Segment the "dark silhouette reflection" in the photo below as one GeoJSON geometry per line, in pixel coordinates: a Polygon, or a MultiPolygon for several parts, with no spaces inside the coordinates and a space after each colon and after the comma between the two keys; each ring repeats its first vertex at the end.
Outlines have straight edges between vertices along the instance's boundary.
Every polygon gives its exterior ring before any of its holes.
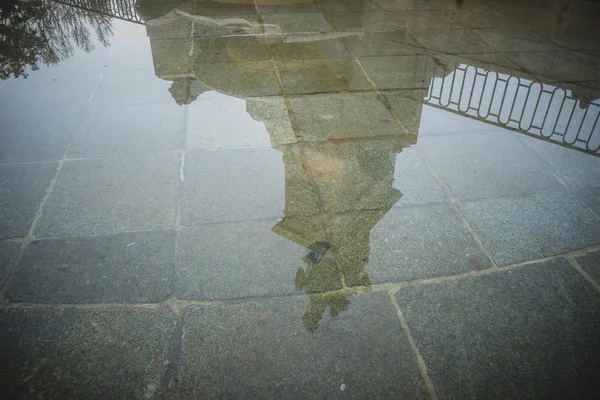
{"type": "MultiPolygon", "coordinates": [[[[72,56],[77,48],[89,53],[98,43],[104,46],[109,46],[109,39],[112,35],[112,17],[74,7],[70,5],[46,0],[32,0],[28,1],[14,0],[7,0],[0,3],[0,79],[23,76],[27,77],[27,70],[38,70],[41,65],[55,65],[72,56]]],[[[97,0],[93,2],[99,11],[102,7],[102,3],[109,1],[97,0]]]]}

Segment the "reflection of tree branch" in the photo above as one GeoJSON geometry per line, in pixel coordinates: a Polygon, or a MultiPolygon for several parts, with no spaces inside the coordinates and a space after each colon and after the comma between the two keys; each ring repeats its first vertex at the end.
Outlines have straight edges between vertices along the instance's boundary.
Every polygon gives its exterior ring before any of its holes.
{"type": "MultiPolygon", "coordinates": [[[[77,47],[88,53],[95,48],[94,42],[90,28],[94,31],[97,39],[103,46],[109,46],[109,39],[112,34],[112,19],[108,16],[98,14],[45,0],[33,0],[25,2],[18,0],[9,0],[0,3],[0,79],[6,79],[12,76],[27,76],[27,70],[37,70],[40,64],[51,65],[56,64],[72,56],[77,47]]],[[[99,0],[95,6],[100,7],[109,0],[99,0]]]]}

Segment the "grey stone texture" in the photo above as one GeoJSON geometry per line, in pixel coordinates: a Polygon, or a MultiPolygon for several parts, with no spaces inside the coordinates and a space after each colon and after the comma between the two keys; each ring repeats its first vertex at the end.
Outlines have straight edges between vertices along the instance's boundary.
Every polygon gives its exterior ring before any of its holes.
{"type": "Polygon", "coordinates": [[[304,257],[308,254],[308,250],[272,232],[272,228],[277,224],[277,219],[252,222],[239,222],[204,225],[182,230],[176,254],[176,294],[179,299],[213,300],[284,295],[298,292],[295,281],[298,269],[306,264],[304,257]]]}
{"type": "Polygon", "coordinates": [[[343,299],[327,299],[335,307],[344,307],[333,316],[321,318],[319,301],[293,297],[257,302],[248,302],[227,307],[197,307],[186,310],[182,345],[183,359],[179,374],[180,384],[176,399],[200,398],[208,399],[229,397],[305,399],[310,398],[404,398],[425,399],[427,394],[415,360],[386,293],[356,295],[343,299]]]}
{"type": "Polygon", "coordinates": [[[8,287],[6,297],[15,302],[60,304],[67,303],[142,303],[161,302],[171,294],[171,277],[173,265],[174,239],[174,231],[157,231],[76,238],[43,240],[31,242],[27,247],[15,271],[8,287]]]}
{"type": "Polygon", "coordinates": [[[39,237],[113,233],[123,231],[173,227],[175,222],[175,194],[179,183],[180,153],[158,153],[127,158],[97,159],[65,162],[59,176],[53,193],[47,203],[35,234],[39,237]]]}
{"type": "Polygon", "coordinates": [[[574,398],[593,398],[600,388],[596,373],[600,367],[600,317],[598,313],[600,298],[599,293],[562,258],[542,263],[521,267],[483,276],[434,284],[402,288],[396,297],[435,387],[439,398],[457,399],[472,398],[504,399],[509,398],[540,398],[551,399],[574,398]]]}
{"type": "Polygon", "coordinates": [[[212,223],[230,221],[246,221],[260,219],[281,217],[284,209],[284,173],[281,153],[269,147],[210,151],[191,151],[186,154],[184,192],[182,203],[182,224],[187,227],[202,223],[212,223]]]}
{"type": "Polygon", "coordinates": [[[574,193],[559,193],[536,195],[527,197],[494,199],[464,203],[460,205],[475,232],[481,239],[484,246],[498,265],[507,265],[560,254],[597,244],[600,236],[600,221],[574,193]]]}
{"type": "Polygon", "coordinates": [[[0,388],[5,398],[24,400],[33,398],[56,399],[76,398],[97,399],[160,399],[162,381],[169,362],[167,348],[175,327],[175,316],[169,310],[130,310],[124,309],[98,310],[38,308],[34,309],[0,309],[0,388]]]}
{"type": "Polygon", "coordinates": [[[454,275],[472,272],[490,267],[491,265],[489,260],[463,225],[458,215],[452,207],[447,205],[438,205],[429,207],[401,208],[392,208],[370,232],[370,255],[365,270],[373,283],[398,282],[448,275],[454,275]]]}
{"type": "Polygon", "coordinates": [[[50,184],[56,173],[58,163],[43,163],[12,165],[0,165],[0,239],[18,238],[27,236],[35,216],[50,184]]]}

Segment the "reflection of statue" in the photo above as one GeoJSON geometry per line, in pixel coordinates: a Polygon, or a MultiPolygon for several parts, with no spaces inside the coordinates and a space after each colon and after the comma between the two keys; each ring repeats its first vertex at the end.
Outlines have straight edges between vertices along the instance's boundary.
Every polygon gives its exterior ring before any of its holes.
{"type": "Polygon", "coordinates": [[[70,57],[73,53],[75,46],[87,52],[94,50],[94,43],[88,27],[94,28],[99,43],[108,46],[108,39],[112,33],[111,17],[78,9],[65,4],[55,3],[48,0],[31,0],[26,2],[17,0],[8,0],[0,3],[0,74],[0,79],[6,79],[10,77],[27,76],[27,69],[37,70],[40,63],[48,65],[56,64],[70,57]]]}
{"type": "Polygon", "coordinates": [[[310,252],[304,259],[306,265],[305,269],[300,268],[296,275],[296,287],[310,294],[310,305],[303,319],[306,328],[311,331],[316,330],[325,311],[328,306],[333,316],[347,309],[349,302],[348,295],[333,293],[323,295],[318,293],[335,291],[344,287],[367,286],[371,283],[364,269],[368,261],[370,249],[369,232],[375,225],[399,199],[402,194],[392,187],[396,154],[410,143],[400,139],[341,142],[308,142],[273,146],[284,153],[286,193],[285,218],[273,227],[273,231],[307,248],[310,252]]]}
{"type": "MultiPolygon", "coordinates": [[[[181,25],[192,21],[196,24],[203,24],[201,29],[209,29],[213,25],[209,18],[188,15],[185,11],[165,8],[153,8],[151,2],[138,3],[138,12],[146,20],[157,77],[174,82],[169,90],[178,104],[190,104],[201,94],[210,90],[245,99],[247,112],[257,121],[263,122],[270,136],[271,146],[282,152],[285,169],[285,217],[272,228],[274,232],[306,248],[308,252],[304,259],[305,267],[297,270],[295,281],[296,288],[310,294],[310,305],[303,317],[304,326],[310,331],[316,331],[327,308],[334,317],[349,307],[349,295],[336,291],[345,287],[370,286],[370,280],[364,269],[368,261],[370,250],[369,233],[375,225],[401,197],[401,193],[392,187],[396,154],[414,142],[414,137],[406,138],[398,125],[396,134],[387,138],[334,141],[326,139],[306,142],[279,129],[281,114],[274,112],[277,103],[258,97],[264,95],[264,83],[259,66],[243,62],[252,58],[253,46],[249,45],[253,40],[265,42],[264,36],[245,35],[242,47],[239,39],[230,37],[219,42],[220,46],[204,53],[181,25]],[[211,64],[208,59],[214,54],[221,54],[228,58],[228,63],[211,64]]],[[[292,40],[306,42],[331,39],[331,34],[296,35],[292,40]]],[[[417,104],[415,108],[419,111],[421,106],[417,104]]]]}

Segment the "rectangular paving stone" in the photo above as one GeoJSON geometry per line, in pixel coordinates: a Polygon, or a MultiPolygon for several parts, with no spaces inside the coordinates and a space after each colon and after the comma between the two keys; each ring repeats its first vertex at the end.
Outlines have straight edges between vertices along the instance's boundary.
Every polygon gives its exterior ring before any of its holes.
{"type": "Polygon", "coordinates": [[[281,4],[269,4],[269,2],[261,2],[257,2],[257,3],[260,14],[287,14],[310,13],[320,13],[319,7],[315,3],[281,4]]]}
{"type": "Polygon", "coordinates": [[[388,136],[399,136],[403,134],[401,127],[397,124],[391,114],[373,92],[363,92],[359,93],[325,94],[302,96],[294,96],[290,97],[291,106],[300,136],[304,141],[317,141],[366,138],[374,138],[388,136]]]}
{"type": "Polygon", "coordinates": [[[577,257],[576,260],[582,269],[596,284],[600,286],[600,251],[595,251],[597,252],[592,252],[580,257],[577,257]]]}
{"type": "Polygon", "coordinates": [[[185,108],[172,102],[166,103],[120,106],[97,107],[89,108],[84,112],[80,129],[71,142],[68,157],[73,158],[102,157],[116,155],[124,155],[163,151],[176,150],[183,148],[185,141],[185,108]]]}
{"type": "Polygon", "coordinates": [[[175,327],[175,316],[168,309],[152,310],[129,310],[125,309],[97,310],[37,308],[33,309],[0,309],[0,389],[6,398],[17,399],[41,398],[48,399],[122,399],[159,399],[162,394],[162,381],[168,364],[167,349],[175,327]]]}
{"type": "Polygon", "coordinates": [[[352,58],[345,57],[343,58],[319,59],[291,60],[284,60],[279,62],[278,65],[284,85],[288,93],[292,94],[297,93],[317,93],[347,91],[363,91],[370,90],[371,86],[360,68],[352,58]]]}
{"type": "Polygon", "coordinates": [[[362,12],[380,11],[382,10],[378,3],[374,1],[370,0],[320,0],[320,8],[327,12],[340,11],[364,11],[362,12]]]}
{"type": "Polygon", "coordinates": [[[332,32],[333,29],[320,12],[316,13],[282,14],[267,14],[262,16],[265,32],[270,34],[283,33],[283,34],[294,33],[332,32]]]}
{"type": "Polygon", "coordinates": [[[274,67],[272,61],[252,61],[247,62],[207,63],[202,63],[196,62],[194,65],[194,72],[197,79],[213,90],[230,96],[241,97],[249,97],[272,96],[281,94],[281,87],[275,73],[274,67]]]}
{"type": "Polygon", "coordinates": [[[436,72],[441,68],[432,57],[425,55],[408,55],[406,56],[394,56],[366,57],[359,59],[367,73],[379,89],[408,89],[429,88],[431,80],[436,72]]]}
{"type": "Polygon", "coordinates": [[[296,399],[329,398],[399,398],[426,399],[427,394],[413,354],[386,293],[356,295],[345,298],[331,298],[321,302],[317,297],[310,301],[306,297],[277,299],[224,306],[186,309],[182,348],[182,363],[179,373],[179,387],[175,399],[204,398],[277,398],[296,399]],[[332,316],[323,317],[323,311],[328,306],[332,307],[332,316]]]}
{"type": "Polygon", "coordinates": [[[405,19],[398,16],[397,13],[381,12],[368,12],[364,13],[358,12],[329,12],[329,16],[337,31],[387,31],[392,30],[405,29],[408,25],[405,19]]]}
{"type": "Polygon", "coordinates": [[[355,55],[362,57],[367,56],[381,56],[402,55],[423,54],[427,51],[408,34],[407,30],[395,30],[397,31],[377,32],[367,32],[354,35],[345,36],[344,38],[355,55]]]}
{"type": "Polygon", "coordinates": [[[541,36],[533,32],[522,29],[510,28],[512,29],[482,29],[474,31],[485,43],[498,51],[505,52],[545,51],[556,51],[561,49],[549,42],[541,36]]]}
{"type": "Polygon", "coordinates": [[[231,37],[206,37],[196,38],[193,40],[194,50],[194,62],[202,63],[256,61],[270,60],[271,56],[268,51],[266,40],[263,36],[233,36],[231,37]]]}
{"type": "Polygon", "coordinates": [[[181,222],[184,226],[193,226],[198,224],[231,221],[246,221],[260,219],[281,217],[284,209],[284,171],[281,153],[270,147],[235,149],[212,151],[191,151],[186,154],[184,172],[185,179],[182,203],[181,222]]]}
{"type": "Polygon", "coordinates": [[[187,144],[187,149],[201,149],[210,150],[235,148],[276,146],[296,141],[287,106],[283,98],[278,96],[273,96],[241,99],[216,92],[202,94],[194,103],[189,106],[187,144]]]}
{"type": "Polygon", "coordinates": [[[153,63],[148,60],[146,68],[131,69],[120,66],[114,66],[110,64],[103,70],[103,74],[88,104],[93,107],[100,106],[119,106],[165,102],[172,102],[172,94],[168,91],[172,83],[158,78],[157,77],[154,70],[153,63]]]}
{"type": "Polygon", "coordinates": [[[588,207],[600,218],[600,188],[595,189],[591,189],[578,192],[579,197],[583,200],[588,207]]]}
{"type": "Polygon", "coordinates": [[[394,111],[395,111],[408,132],[415,135],[422,135],[422,131],[421,126],[428,122],[421,117],[424,109],[424,98],[428,95],[428,90],[424,88],[419,89],[409,90],[389,91],[385,93],[385,97],[394,111]]]}
{"type": "Polygon", "coordinates": [[[560,254],[591,246],[600,243],[600,222],[575,193],[542,194],[524,197],[493,199],[463,203],[459,206],[465,213],[474,231],[481,239],[484,246],[499,266],[508,265],[560,254]]]}
{"type": "Polygon", "coordinates": [[[507,53],[507,57],[517,64],[522,66],[536,75],[544,82],[583,82],[593,80],[597,80],[600,76],[599,67],[586,60],[581,59],[571,52],[517,52],[515,53],[507,53]]]}
{"type": "Polygon", "coordinates": [[[405,149],[396,156],[396,163],[394,173],[394,182],[393,187],[401,192],[402,196],[399,201],[393,207],[400,207],[416,205],[421,205],[437,203],[446,203],[447,199],[442,188],[437,182],[423,161],[418,155],[416,149],[412,148],[405,149]]]}
{"type": "MultiPolygon", "coordinates": [[[[102,45],[94,40],[95,48],[88,53],[79,49],[75,50],[68,59],[63,60],[59,65],[39,65],[39,69],[32,71],[28,68],[28,74],[26,78],[22,76],[10,80],[10,84],[3,88],[0,92],[0,110],[5,111],[23,111],[60,110],[85,106],[99,79],[109,55],[109,48],[102,45]]],[[[86,28],[86,32],[91,35],[95,35],[86,28]]]]}
{"type": "Polygon", "coordinates": [[[255,15],[256,11],[253,3],[251,2],[230,3],[214,1],[200,0],[196,2],[195,15],[206,16],[220,16],[255,15]]]}
{"type": "Polygon", "coordinates": [[[28,234],[32,223],[47,189],[56,173],[58,163],[53,162],[49,163],[12,165],[0,165],[0,239],[24,237],[28,234]]]}
{"type": "Polygon", "coordinates": [[[478,277],[427,285],[402,288],[396,296],[439,397],[451,399],[480,398],[492,399],[523,398],[538,399],[593,398],[600,389],[597,376],[600,365],[600,297],[593,287],[562,258],[478,277]]]}
{"type": "Polygon", "coordinates": [[[153,232],[127,233],[107,236],[94,236],[78,238],[41,240],[32,242],[28,245],[10,281],[6,296],[16,302],[61,304],[68,303],[142,303],[161,302],[171,294],[171,270],[173,265],[174,239],[174,231],[157,231],[153,232]]]}
{"type": "Polygon", "coordinates": [[[471,235],[464,227],[459,217],[450,205],[431,205],[426,207],[404,208],[392,208],[370,232],[370,255],[364,271],[373,283],[400,282],[442,276],[468,273],[491,267],[490,261],[481,250],[471,235]]]}
{"type": "Polygon", "coordinates": [[[3,287],[6,278],[12,266],[16,261],[22,244],[15,242],[0,242],[0,287],[3,287]]]}
{"type": "Polygon", "coordinates": [[[414,30],[410,31],[410,35],[422,46],[431,52],[454,53],[482,53],[494,51],[493,49],[481,40],[473,31],[466,29],[448,30],[442,34],[438,31],[434,30],[414,30]]]}
{"type": "Polygon", "coordinates": [[[596,187],[600,186],[600,157],[580,152],[537,139],[522,135],[518,138],[545,163],[550,169],[567,183],[572,188],[577,188],[596,187]]]}
{"type": "Polygon", "coordinates": [[[127,158],[94,159],[78,161],[69,161],[64,164],[51,197],[46,204],[36,232],[37,237],[115,233],[126,230],[137,230],[172,227],[175,221],[175,192],[179,184],[180,154],[172,153],[161,153],[127,158]]]}
{"type": "Polygon", "coordinates": [[[270,41],[275,58],[279,60],[302,59],[336,58],[345,57],[350,57],[350,53],[347,51],[341,38],[337,37],[311,40],[306,40],[306,35],[286,35],[270,38],[270,41]]]}
{"type": "Polygon", "coordinates": [[[52,161],[60,160],[65,153],[70,137],[76,130],[81,110],[73,109],[57,111],[43,112],[16,112],[0,115],[0,140],[2,144],[0,148],[0,164],[9,163],[52,161]]]}
{"type": "Polygon", "coordinates": [[[272,228],[277,225],[278,219],[253,222],[241,222],[205,225],[182,230],[176,254],[177,297],[184,299],[211,300],[284,295],[298,292],[295,286],[296,271],[307,263],[302,259],[308,254],[309,250],[273,232],[272,228]]]}
{"type": "Polygon", "coordinates": [[[434,168],[459,200],[488,198],[502,196],[516,196],[536,193],[565,191],[564,187],[548,172],[541,163],[530,154],[514,136],[501,130],[495,130],[494,132],[459,135],[441,135],[420,140],[418,150],[428,158],[434,168]]]}

